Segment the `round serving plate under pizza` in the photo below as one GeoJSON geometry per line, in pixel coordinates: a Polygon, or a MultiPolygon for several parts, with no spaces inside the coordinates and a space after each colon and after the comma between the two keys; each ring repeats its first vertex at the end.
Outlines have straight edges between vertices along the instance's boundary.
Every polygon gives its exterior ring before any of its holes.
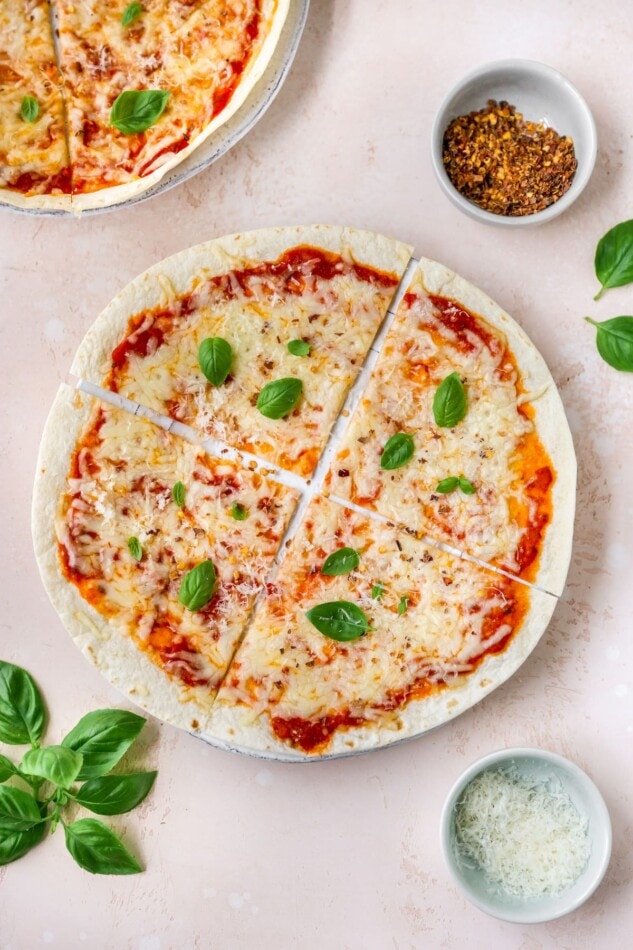
{"type": "Polygon", "coordinates": [[[94,215],[134,205],[160,194],[186,181],[205,169],[220,158],[249,132],[263,116],[281,89],[295,57],[308,15],[310,0],[290,0],[286,16],[273,52],[262,74],[243,103],[217,130],[203,140],[185,159],[165,173],[156,184],[131,196],[127,196],[101,207],[82,207],[76,209],[19,206],[3,200],[0,193],[0,208],[6,208],[26,214],[52,216],[94,215]]]}
{"type": "Polygon", "coordinates": [[[520,668],[545,631],[565,582],[570,557],[575,505],[575,454],[562,403],[545,362],[521,327],[472,284],[396,240],[356,229],[316,225],[247,232],[200,244],[155,265],[122,290],[87,332],[70,369],[80,387],[61,387],[44,430],[34,491],[32,530],[40,571],[51,600],[74,640],[111,683],[142,708],[220,748],[286,761],[313,761],[385,747],[439,727],[481,700],[520,668]]]}

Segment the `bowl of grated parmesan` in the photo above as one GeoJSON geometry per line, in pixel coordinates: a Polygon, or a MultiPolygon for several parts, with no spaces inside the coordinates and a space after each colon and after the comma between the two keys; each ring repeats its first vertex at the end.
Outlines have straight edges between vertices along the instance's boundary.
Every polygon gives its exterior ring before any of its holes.
{"type": "Polygon", "coordinates": [[[445,860],[458,887],[471,902],[492,916],[515,923],[538,923],[558,918],[576,909],[590,897],[603,879],[610,861],[612,834],[608,811],[598,788],[579,767],[559,755],[539,749],[519,748],[498,751],[478,760],[461,775],[449,793],[441,818],[441,844],[445,860]]]}

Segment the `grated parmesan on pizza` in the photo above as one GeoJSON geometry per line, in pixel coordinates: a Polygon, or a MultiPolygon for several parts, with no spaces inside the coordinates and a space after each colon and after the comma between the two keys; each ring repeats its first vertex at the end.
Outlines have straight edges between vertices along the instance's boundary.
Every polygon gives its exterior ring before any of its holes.
{"type": "Polygon", "coordinates": [[[66,488],[54,523],[63,575],[120,636],[127,638],[199,705],[208,707],[225,672],[255,599],[269,570],[296,502],[296,493],[232,462],[208,457],[200,448],[173,436],[149,422],[106,404],[96,404],[72,454],[66,488]],[[184,575],[207,559],[213,563],[217,577],[214,594],[202,610],[188,610],[178,599],[184,575]],[[177,482],[183,483],[184,504],[178,506],[172,494],[177,482]],[[130,552],[130,539],[138,542],[137,557],[130,552]],[[233,505],[238,505],[244,520],[235,519],[233,505]]]}
{"type": "Polygon", "coordinates": [[[521,374],[504,334],[456,301],[426,293],[419,271],[403,298],[369,382],[334,459],[326,483],[331,493],[377,512],[408,527],[527,578],[534,579],[542,536],[551,517],[551,486],[554,480],[553,466],[537,435],[528,396],[523,389],[521,374]],[[450,429],[435,424],[433,398],[442,381],[454,372],[461,378],[468,408],[463,419],[450,429]],[[415,449],[412,458],[396,470],[381,469],[381,456],[388,439],[398,432],[412,435],[415,449]],[[444,494],[436,489],[444,479],[466,477],[474,490],[470,495],[456,487],[444,494]]]}
{"type": "Polygon", "coordinates": [[[357,727],[388,729],[395,734],[402,729],[401,713],[412,700],[427,698],[462,684],[487,656],[503,651],[521,626],[530,601],[529,589],[503,576],[491,574],[472,563],[427,546],[399,530],[318,497],[311,503],[280,568],[230,667],[212,714],[212,735],[238,742],[242,730],[254,727],[265,741],[309,753],[326,751],[335,733],[357,727]],[[305,614],[315,605],[339,601],[348,601],[364,610],[370,629],[353,642],[337,642],[317,630],[305,614]],[[326,557],[341,547],[354,548],[360,555],[359,567],[342,576],[326,576],[320,572],[326,557]]]}

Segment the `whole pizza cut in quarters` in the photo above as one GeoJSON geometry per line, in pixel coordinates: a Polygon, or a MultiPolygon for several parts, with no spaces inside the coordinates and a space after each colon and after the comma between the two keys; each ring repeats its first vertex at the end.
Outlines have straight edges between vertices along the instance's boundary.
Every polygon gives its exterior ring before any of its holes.
{"type": "Polygon", "coordinates": [[[147,420],[64,387],[59,392],[48,421],[38,463],[33,526],[36,552],[48,593],[77,643],[116,686],[153,714],[189,729],[202,729],[217,690],[248,619],[254,601],[267,576],[296,503],[296,492],[226,459],[211,458],[197,446],[176,437],[147,420]]]}
{"type": "Polygon", "coordinates": [[[98,319],[80,346],[71,372],[225,442],[305,477],[313,472],[348,390],[357,377],[376,333],[383,320],[411,255],[409,246],[372,233],[343,228],[317,226],[256,231],[203,244],[163,261],[129,284],[98,319]]]}
{"type": "Polygon", "coordinates": [[[236,112],[262,75],[276,47],[288,10],[289,0],[192,0],[182,3],[169,0],[142,0],[134,3],[91,0],[44,0],[1,0],[0,11],[0,116],[8,137],[0,154],[0,200],[23,207],[80,211],[121,202],[148,190],[236,112]],[[37,114],[20,112],[25,95],[38,104],[37,114]],[[53,48],[49,18],[52,12],[58,38],[58,51],[53,48]],[[42,143],[50,133],[51,144],[47,150],[42,143]]]}
{"type": "Polygon", "coordinates": [[[333,460],[326,484],[333,495],[374,511],[406,527],[515,574],[560,595],[570,554],[576,471],[574,449],[558,391],[544,361],[523,330],[482,292],[435,262],[422,260],[408,285],[368,383],[333,460]]]}
{"type": "Polygon", "coordinates": [[[399,530],[318,497],[311,504],[262,605],[235,656],[214,705],[208,731],[214,738],[260,751],[302,755],[341,753],[384,745],[431,728],[468,708],[511,674],[534,647],[555,606],[555,598],[421,542],[399,530]]]}
{"type": "Polygon", "coordinates": [[[564,411],[551,374],[523,329],[485,295],[438,263],[411,260],[409,246],[369,232],[318,225],[246,232],[196,246],[154,266],[124,288],[88,330],[71,368],[83,392],[61,388],[44,433],[34,492],[33,527],[37,558],[49,596],[72,636],[109,680],[144,709],[221,747],[297,762],[367,750],[426,733],[472,706],[517,671],[543,635],[564,585],[571,552],[575,498],[575,455],[564,411]]]}

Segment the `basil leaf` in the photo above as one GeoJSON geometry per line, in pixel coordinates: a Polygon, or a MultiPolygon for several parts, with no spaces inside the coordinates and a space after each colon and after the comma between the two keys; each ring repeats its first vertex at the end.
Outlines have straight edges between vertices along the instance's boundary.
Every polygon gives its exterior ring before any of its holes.
{"type": "Polygon", "coordinates": [[[136,20],[143,11],[142,5],[138,2],[131,2],[126,8],[122,16],[121,21],[122,26],[126,27],[136,20]]]}
{"type": "Polygon", "coordinates": [[[334,552],[327,557],[321,568],[321,574],[328,576],[336,576],[346,574],[357,568],[360,563],[360,555],[355,549],[348,547],[343,547],[334,552]]]}
{"type": "Polygon", "coordinates": [[[588,317],[584,319],[597,328],[596,344],[600,355],[606,362],[617,370],[633,372],[633,316],[619,316],[602,322],[597,322],[588,317]]]}
{"type": "Polygon", "coordinates": [[[24,774],[37,777],[51,782],[64,788],[68,788],[76,779],[83,763],[83,757],[80,753],[61,745],[28,750],[20,764],[20,769],[24,774]]]}
{"type": "Polygon", "coordinates": [[[133,536],[128,539],[128,548],[131,555],[136,561],[141,561],[143,554],[143,550],[140,542],[138,538],[133,536]]]}
{"type": "Polygon", "coordinates": [[[145,131],[155,123],[163,112],[170,94],[168,91],[153,89],[147,90],[128,90],[119,94],[112,107],[110,114],[110,125],[115,127],[124,134],[133,134],[145,131]]]}
{"type": "Polygon", "coordinates": [[[385,592],[385,587],[380,582],[373,586],[371,592],[371,596],[373,599],[380,600],[385,592]]]}
{"type": "Polygon", "coordinates": [[[246,508],[240,504],[236,502],[234,502],[231,507],[231,513],[232,517],[236,520],[241,521],[245,520],[248,516],[248,512],[246,508]]]}
{"type": "Polygon", "coordinates": [[[106,709],[91,712],[84,716],[62,741],[63,746],[80,753],[83,757],[83,764],[76,778],[81,781],[103,775],[116,765],[138,736],[146,721],[143,717],[121,709],[106,709]]]}
{"type": "Polygon", "coordinates": [[[401,433],[397,433],[390,437],[385,446],[381,455],[380,464],[381,469],[386,470],[392,470],[400,468],[408,462],[412,457],[414,453],[414,442],[413,437],[409,434],[401,433]]]}
{"type": "Polygon", "coordinates": [[[633,282],[633,220],[628,220],[617,225],[608,231],[600,240],[597,246],[595,257],[595,269],[596,275],[602,286],[594,298],[597,301],[607,289],[624,285],[633,282]]]}
{"type": "Polygon", "coordinates": [[[11,834],[21,831],[26,831],[36,826],[43,820],[36,799],[30,794],[18,788],[0,785],[0,832],[7,832],[11,834]]]}
{"type": "Polygon", "coordinates": [[[175,504],[180,508],[184,507],[186,491],[185,487],[182,481],[178,481],[172,488],[172,498],[175,504]]]}
{"type": "Polygon", "coordinates": [[[458,374],[454,371],[444,379],[436,391],[433,402],[433,414],[437,426],[451,428],[457,425],[466,415],[467,407],[467,400],[465,390],[458,374]]]}
{"type": "Polygon", "coordinates": [[[124,813],[133,809],[145,798],[152,786],[157,774],[156,770],[123,775],[109,775],[99,778],[92,779],[83,784],[73,798],[81,805],[93,812],[102,815],[115,815],[124,813]]]}
{"type": "Polygon", "coordinates": [[[476,490],[472,483],[466,478],[463,476],[459,476],[459,488],[464,494],[471,495],[476,493],[476,490]]]}
{"type": "Polygon", "coordinates": [[[79,866],[91,873],[100,874],[130,874],[142,872],[142,868],[134,857],[125,847],[118,837],[106,825],[95,819],[85,818],[64,826],[67,849],[79,866]]]}
{"type": "Polygon", "coordinates": [[[359,638],[367,631],[371,629],[368,621],[363,611],[356,605],[348,601],[335,601],[318,605],[307,611],[306,617],[320,633],[332,639],[342,642],[352,641],[359,638]]]}
{"type": "Polygon", "coordinates": [[[0,754],[0,783],[2,783],[14,775],[18,774],[18,770],[6,756],[0,754]]]}
{"type": "Polygon", "coordinates": [[[23,120],[28,123],[34,123],[39,116],[40,108],[37,98],[28,95],[23,97],[21,102],[20,115],[23,120]]]}
{"type": "Polygon", "coordinates": [[[179,602],[192,611],[197,611],[203,608],[210,600],[214,592],[216,581],[216,572],[212,562],[208,560],[202,562],[186,574],[182,580],[179,592],[179,602]]]}
{"type": "Polygon", "coordinates": [[[266,384],[259,394],[256,405],[263,416],[272,419],[279,419],[288,415],[297,403],[302,393],[303,385],[301,380],[293,377],[286,377],[266,384]]]}
{"type": "Polygon", "coordinates": [[[309,356],[311,348],[310,344],[303,340],[299,339],[294,339],[288,342],[287,347],[288,351],[293,355],[299,357],[309,356]]]}
{"type": "Polygon", "coordinates": [[[459,478],[455,477],[447,477],[439,482],[436,487],[435,491],[442,494],[450,493],[456,489],[459,484],[459,478]]]}
{"type": "Polygon", "coordinates": [[[226,340],[220,337],[205,338],[201,343],[198,350],[198,359],[200,367],[206,379],[215,386],[219,386],[223,384],[229,374],[232,365],[233,353],[231,346],[226,340]]]}
{"type": "Polygon", "coordinates": [[[397,610],[399,616],[405,614],[408,608],[409,596],[402,596],[399,600],[397,610]]]}
{"type": "Polygon", "coordinates": [[[31,676],[22,668],[0,660],[0,741],[13,745],[36,744],[43,733],[45,718],[45,706],[39,690],[31,676]]]}
{"type": "Polygon", "coordinates": [[[5,865],[20,858],[34,847],[41,842],[46,832],[46,822],[42,823],[24,831],[20,831],[8,834],[0,833],[0,865],[5,865]]]}

